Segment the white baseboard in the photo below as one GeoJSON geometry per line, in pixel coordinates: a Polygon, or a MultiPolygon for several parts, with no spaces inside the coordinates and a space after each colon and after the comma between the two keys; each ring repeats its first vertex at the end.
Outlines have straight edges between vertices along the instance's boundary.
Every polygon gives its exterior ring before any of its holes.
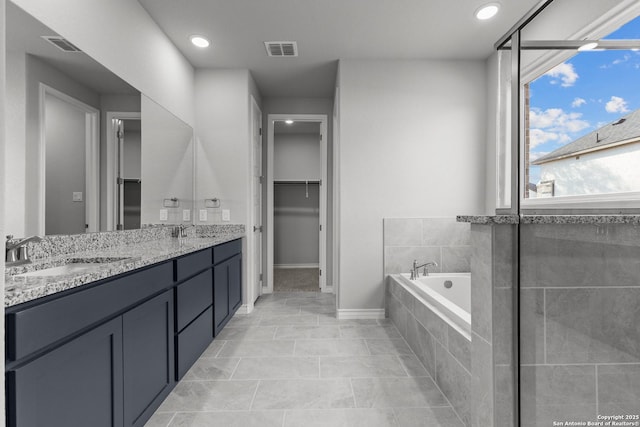
{"type": "Polygon", "coordinates": [[[334,289],[333,286],[326,285],[324,289],[321,289],[321,292],[324,293],[334,293],[334,289]]]}
{"type": "Polygon", "coordinates": [[[319,264],[274,264],[274,268],[288,269],[305,268],[319,268],[319,264]]]}
{"type": "Polygon", "coordinates": [[[381,309],[337,309],[337,319],[341,320],[358,319],[385,319],[385,309],[383,308],[381,309]]]}
{"type": "Polygon", "coordinates": [[[242,304],[238,309],[236,312],[236,313],[241,314],[250,314],[253,310],[254,306],[252,304],[250,308],[248,304],[242,304]]]}

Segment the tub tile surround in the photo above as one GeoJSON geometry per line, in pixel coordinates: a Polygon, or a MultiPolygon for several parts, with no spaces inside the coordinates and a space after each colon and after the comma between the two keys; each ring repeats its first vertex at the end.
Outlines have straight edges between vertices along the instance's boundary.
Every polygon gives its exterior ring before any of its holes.
{"type": "Polygon", "coordinates": [[[386,310],[387,314],[423,365],[430,376],[446,396],[464,425],[471,426],[471,384],[472,376],[470,370],[471,342],[462,332],[450,326],[441,318],[426,307],[425,302],[414,293],[406,288],[397,275],[389,275],[386,281],[386,310]]]}
{"type": "Polygon", "coordinates": [[[5,268],[5,307],[11,306],[66,290],[160,262],[235,239],[244,237],[244,225],[223,226],[219,228],[214,225],[204,226],[191,227],[187,238],[171,238],[171,226],[155,226],[134,230],[68,235],[45,236],[41,242],[29,243],[33,263],[5,268]],[[53,276],[38,276],[24,277],[14,275],[67,264],[75,259],[96,262],[96,268],[85,271],[53,276]],[[97,263],[98,260],[113,259],[113,262],[97,263]]]}
{"type": "Polygon", "coordinates": [[[430,267],[431,272],[468,272],[470,259],[470,234],[469,225],[457,222],[453,216],[449,218],[387,218],[383,219],[384,239],[384,274],[407,273],[410,269],[414,258],[420,262],[434,261],[438,263],[438,267],[430,267]]]}

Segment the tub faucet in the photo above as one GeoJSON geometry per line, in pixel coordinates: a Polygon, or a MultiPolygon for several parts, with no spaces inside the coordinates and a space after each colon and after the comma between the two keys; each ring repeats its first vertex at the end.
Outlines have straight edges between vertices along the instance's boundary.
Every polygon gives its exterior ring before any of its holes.
{"type": "Polygon", "coordinates": [[[417,279],[419,276],[419,269],[423,267],[423,276],[428,276],[428,267],[432,266],[434,267],[438,267],[438,266],[437,262],[433,261],[427,262],[423,264],[418,265],[418,264],[417,260],[413,260],[413,267],[411,271],[411,280],[417,279]]]}
{"type": "Polygon", "coordinates": [[[33,236],[15,241],[12,241],[13,237],[12,235],[6,235],[7,239],[5,247],[5,261],[7,266],[18,265],[32,262],[29,258],[27,243],[32,242],[39,242],[43,239],[38,236],[33,236]]]}

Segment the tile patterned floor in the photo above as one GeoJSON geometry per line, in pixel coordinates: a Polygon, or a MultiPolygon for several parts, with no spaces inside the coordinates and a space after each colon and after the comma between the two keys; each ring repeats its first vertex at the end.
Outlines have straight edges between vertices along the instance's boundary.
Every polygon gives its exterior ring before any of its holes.
{"type": "Polygon", "coordinates": [[[281,292],[260,297],[252,314],[235,316],[175,388],[148,423],[147,427],[207,427],[211,426],[240,427],[296,427],[300,426],[355,427],[400,426],[459,427],[463,425],[444,396],[391,322],[387,320],[352,320],[340,321],[335,318],[335,299],[334,295],[308,292],[281,292]]]}

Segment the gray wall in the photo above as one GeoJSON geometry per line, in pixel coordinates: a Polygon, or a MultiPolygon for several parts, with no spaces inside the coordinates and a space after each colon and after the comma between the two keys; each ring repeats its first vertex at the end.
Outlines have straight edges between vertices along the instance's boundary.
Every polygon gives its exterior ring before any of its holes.
{"type": "Polygon", "coordinates": [[[315,265],[319,264],[319,185],[308,185],[308,197],[306,197],[306,185],[292,184],[276,184],[274,188],[274,266],[315,265]]]}
{"type": "Polygon", "coordinates": [[[315,134],[274,134],[274,180],[285,179],[293,180],[306,179],[319,180],[321,177],[321,162],[319,136],[319,131],[315,134]]]}
{"type": "MultiPolygon", "coordinates": [[[[327,285],[333,285],[332,281],[333,275],[333,220],[333,161],[333,106],[334,102],[333,98],[288,98],[266,97],[262,99],[263,129],[268,129],[268,114],[323,114],[327,116],[327,149],[328,153],[327,158],[327,173],[328,177],[327,182],[327,214],[326,218],[327,252],[326,262],[327,276],[327,285]]],[[[263,262],[266,266],[267,241],[263,238],[263,262]]],[[[263,158],[263,172],[266,173],[267,168],[266,155],[263,158]]],[[[264,140],[263,153],[266,153],[267,147],[267,139],[265,135],[264,140]]],[[[266,200],[266,186],[263,186],[263,200],[266,200]]],[[[265,209],[263,223],[266,224],[266,211],[265,209]]]]}

